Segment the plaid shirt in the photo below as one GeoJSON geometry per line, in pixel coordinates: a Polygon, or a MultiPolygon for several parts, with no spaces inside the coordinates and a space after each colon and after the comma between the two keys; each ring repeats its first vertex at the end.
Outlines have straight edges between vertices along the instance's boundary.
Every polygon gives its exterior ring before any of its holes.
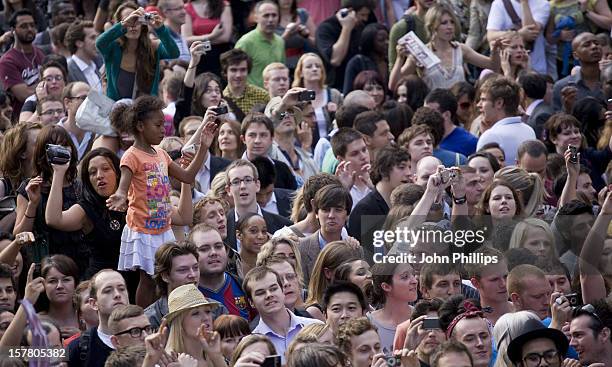
{"type": "Polygon", "coordinates": [[[242,111],[245,115],[249,113],[253,107],[257,104],[267,104],[270,99],[268,91],[248,83],[243,94],[241,97],[233,96],[230,91],[228,84],[224,90],[222,95],[226,98],[231,98],[234,102],[242,111]]]}

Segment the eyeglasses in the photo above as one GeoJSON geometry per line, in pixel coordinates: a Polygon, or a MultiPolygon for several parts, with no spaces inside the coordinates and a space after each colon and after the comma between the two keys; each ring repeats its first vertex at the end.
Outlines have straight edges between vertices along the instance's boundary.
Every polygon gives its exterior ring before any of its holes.
{"type": "Polygon", "coordinates": [[[65,111],[62,109],[51,109],[53,110],[49,110],[42,112],[42,115],[64,115],[65,111]]]}
{"type": "Polygon", "coordinates": [[[43,78],[45,82],[50,82],[54,80],[57,81],[63,81],[64,79],[65,78],[61,75],[51,75],[43,78]]]}
{"type": "Polygon", "coordinates": [[[71,100],[77,100],[84,101],[87,97],[87,95],[82,95],[84,96],[77,96],[67,97],[71,100]]]}
{"type": "Polygon", "coordinates": [[[117,333],[113,335],[118,336],[129,333],[132,338],[140,338],[142,335],[143,330],[147,335],[150,335],[153,331],[153,329],[151,325],[147,325],[149,326],[141,327],[136,327],[117,333]]]}
{"type": "Polygon", "coordinates": [[[560,361],[559,354],[558,350],[549,350],[542,354],[536,353],[531,353],[525,356],[523,360],[527,367],[536,367],[540,366],[543,357],[547,364],[554,365],[558,365],[560,361]]]}
{"type": "Polygon", "coordinates": [[[252,177],[248,176],[242,179],[237,178],[230,181],[230,186],[240,186],[240,184],[244,182],[246,186],[254,182],[256,180],[252,177]]]}

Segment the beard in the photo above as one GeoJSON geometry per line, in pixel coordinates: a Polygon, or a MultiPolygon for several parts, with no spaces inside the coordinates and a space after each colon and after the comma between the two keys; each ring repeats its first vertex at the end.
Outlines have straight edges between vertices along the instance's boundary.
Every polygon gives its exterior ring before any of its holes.
{"type": "Polygon", "coordinates": [[[27,33],[23,35],[21,35],[17,33],[15,33],[16,35],[16,37],[20,44],[30,44],[34,41],[35,37],[35,34],[33,33],[27,33]]]}

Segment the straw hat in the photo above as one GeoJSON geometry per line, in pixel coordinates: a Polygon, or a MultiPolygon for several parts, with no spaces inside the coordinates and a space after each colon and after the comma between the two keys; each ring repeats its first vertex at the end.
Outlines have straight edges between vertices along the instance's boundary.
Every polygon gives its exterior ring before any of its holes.
{"type": "Polygon", "coordinates": [[[220,304],[216,301],[207,299],[195,285],[190,283],[178,287],[173,290],[168,297],[168,304],[169,312],[166,316],[167,321],[169,322],[177,316],[182,311],[206,305],[214,306],[216,309],[220,304]]]}

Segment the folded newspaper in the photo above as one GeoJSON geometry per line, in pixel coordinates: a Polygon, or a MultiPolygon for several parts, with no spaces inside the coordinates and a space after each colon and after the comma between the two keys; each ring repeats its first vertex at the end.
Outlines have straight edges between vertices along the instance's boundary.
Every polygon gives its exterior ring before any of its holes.
{"type": "Polygon", "coordinates": [[[427,47],[422,41],[412,30],[410,32],[398,40],[398,44],[402,45],[416,58],[417,62],[425,68],[428,69],[439,64],[440,64],[441,60],[434,54],[432,50],[427,47]]]}

